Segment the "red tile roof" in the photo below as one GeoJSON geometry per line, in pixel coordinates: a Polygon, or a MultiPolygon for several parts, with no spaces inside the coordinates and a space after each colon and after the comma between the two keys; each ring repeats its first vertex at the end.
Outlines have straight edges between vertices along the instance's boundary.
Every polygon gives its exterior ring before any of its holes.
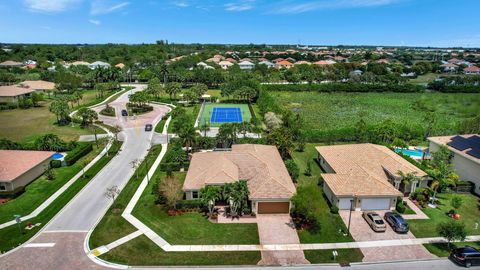
{"type": "Polygon", "coordinates": [[[0,150],[0,181],[5,182],[10,182],[14,180],[23,174],[36,166],[42,162],[50,158],[56,152],[46,151],[35,151],[13,150],[0,150]]]}

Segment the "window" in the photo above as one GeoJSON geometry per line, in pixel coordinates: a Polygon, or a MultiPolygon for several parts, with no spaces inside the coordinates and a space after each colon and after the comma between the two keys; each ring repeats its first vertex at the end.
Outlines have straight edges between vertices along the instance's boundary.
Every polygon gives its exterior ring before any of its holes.
{"type": "Polygon", "coordinates": [[[194,199],[198,199],[198,191],[192,191],[192,198],[194,199]]]}
{"type": "Polygon", "coordinates": [[[6,186],[2,184],[1,186],[0,184],[0,191],[5,191],[6,190],[6,186]]]}

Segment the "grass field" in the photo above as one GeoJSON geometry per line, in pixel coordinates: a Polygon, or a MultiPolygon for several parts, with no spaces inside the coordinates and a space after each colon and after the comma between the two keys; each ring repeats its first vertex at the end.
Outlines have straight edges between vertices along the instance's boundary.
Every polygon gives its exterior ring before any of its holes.
{"type": "Polygon", "coordinates": [[[360,249],[340,249],[336,250],[339,253],[335,261],[332,254],[333,250],[305,250],[304,253],[307,260],[311,263],[319,264],[320,263],[333,263],[350,262],[348,263],[357,262],[361,262],[364,257],[360,249]]]}
{"type": "MultiPolygon", "coordinates": [[[[171,244],[188,244],[192,245],[201,244],[211,245],[220,244],[259,244],[257,224],[219,224],[208,221],[206,217],[199,213],[187,213],[177,216],[168,216],[165,208],[154,203],[157,197],[153,189],[157,187],[156,181],[160,181],[165,177],[165,173],[161,172],[159,176],[151,181],[143,193],[139,201],[133,211],[133,215],[135,216],[171,244]]],[[[186,173],[178,172],[174,174],[180,181],[184,180],[186,173]]]]}
{"type": "MultiPolygon", "coordinates": [[[[451,219],[447,214],[448,211],[452,209],[450,202],[453,195],[451,194],[438,194],[439,204],[437,208],[426,208],[422,211],[430,217],[430,219],[424,220],[409,220],[410,231],[417,237],[433,237],[438,236],[437,229],[437,225],[440,223],[451,219]]],[[[471,194],[458,194],[463,200],[463,205],[457,210],[461,217],[460,221],[465,223],[468,236],[469,235],[480,235],[480,229],[474,230],[475,223],[480,223],[480,198],[471,194]]]]}
{"type": "Polygon", "coordinates": [[[456,242],[451,244],[449,249],[448,244],[444,243],[426,244],[424,244],[428,251],[433,254],[439,257],[448,257],[450,253],[450,250],[454,248],[466,246],[467,245],[475,248],[480,249],[480,242],[456,242]]]}
{"type": "Polygon", "coordinates": [[[212,103],[206,103],[203,112],[200,118],[200,126],[202,123],[206,123],[213,127],[219,127],[219,126],[224,123],[215,122],[211,122],[212,114],[214,108],[240,108],[242,114],[242,118],[244,122],[249,122],[252,117],[249,108],[247,104],[234,104],[212,103]]]}
{"type": "Polygon", "coordinates": [[[118,247],[99,257],[110,262],[130,265],[131,266],[159,266],[182,265],[186,266],[213,265],[256,265],[261,258],[261,254],[257,251],[247,252],[165,252],[153,242],[145,236],[142,235],[118,247]]]}
{"type": "MultiPolygon", "coordinates": [[[[108,156],[104,156],[98,161],[88,170],[86,172],[86,177],[81,181],[76,181],[50,205],[36,217],[27,221],[34,223],[35,224],[40,223],[41,225],[29,230],[23,230],[20,232],[18,226],[11,226],[1,229],[0,230],[0,253],[2,253],[12,249],[23,243],[35,235],[44,226],[84,187],[88,184],[91,179],[119,152],[122,142],[115,142],[109,150],[110,154],[108,156]]],[[[22,226],[26,226],[26,222],[22,222],[22,226]]]]}
{"type": "Polygon", "coordinates": [[[465,117],[474,117],[480,109],[480,94],[464,94],[460,93],[454,94],[432,93],[329,93],[307,92],[276,92],[271,95],[281,104],[287,108],[300,112],[306,123],[306,129],[327,131],[354,127],[361,117],[369,124],[377,124],[389,118],[396,123],[420,127],[424,126],[423,116],[415,110],[413,105],[415,101],[423,99],[436,108],[436,123],[434,127],[434,132],[449,133],[455,133],[458,125],[465,117]]]}

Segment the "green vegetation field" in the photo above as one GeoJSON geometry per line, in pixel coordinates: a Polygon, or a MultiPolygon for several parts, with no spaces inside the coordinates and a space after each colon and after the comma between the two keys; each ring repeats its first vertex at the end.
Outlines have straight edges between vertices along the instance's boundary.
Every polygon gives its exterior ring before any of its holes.
{"type": "Polygon", "coordinates": [[[211,123],[210,121],[212,116],[213,108],[217,107],[218,108],[240,108],[242,113],[242,118],[244,122],[248,122],[250,121],[252,117],[251,113],[247,104],[233,104],[213,103],[206,103],[203,112],[200,118],[200,125],[204,123],[206,123],[213,127],[218,127],[223,123],[211,123]]]}
{"type": "Polygon", "coordinates": [[[328,131],[346,128],[353,128],[361,117],[370,125],[379,123],[387,119],[399,124],[420,127],[424,126],[423,115],[414,109],[414,101],[423,100],[436,109],[436,121],[433,132],[454,133],[459,123],[466,117],[474,117],[480,110],[480,94],[466,94],[458,93],[454,94],[434,93],[329,93],[307,92],[275,92],[270,94],[282,105],[300,113],[306,121],[306,130],[328,131]]]}

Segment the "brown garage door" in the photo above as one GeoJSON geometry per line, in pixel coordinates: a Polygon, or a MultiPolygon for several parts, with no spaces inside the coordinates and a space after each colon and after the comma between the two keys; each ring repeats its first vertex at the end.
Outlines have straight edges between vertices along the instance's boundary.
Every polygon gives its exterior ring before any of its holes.
{"type": "Polygon", "coordinates": [[[258,214],[265,214],[284,213],[289,213],[289,202],[259,202],[258,205],[258,214]]]}

